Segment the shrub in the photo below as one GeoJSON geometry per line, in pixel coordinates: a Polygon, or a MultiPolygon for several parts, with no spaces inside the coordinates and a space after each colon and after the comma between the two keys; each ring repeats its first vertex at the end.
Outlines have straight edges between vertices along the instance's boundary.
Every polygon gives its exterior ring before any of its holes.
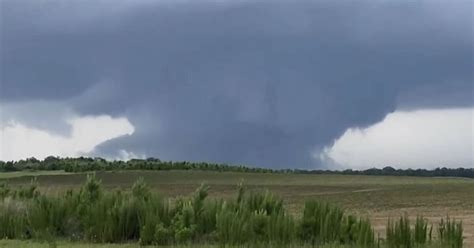
{"type": "Polygon", "coordinates": [[[150,190],[143,177],[141,177],[133,184],[132,189],[132,196],[140,199],[147,200],[150,198],[151,194],[150,190]]]}
{"type": "Polygon", "coordinates": [[[156,244],[161,245],[165,245],[169,243],[170,241],[170,237],[172,236],[172,232],[161,223],[160,223],[156,225],[155,230],[154,237],[156,244]]]}
{"type": "Polygon", "coordinates": [[[81,191],[80,193],[83,200],[90,203],[95,201],[98,200],[101,195],[101,181],[96,178],[95,173],[93,174],[88,174],[87,177],[85,184],[82,186],[81,191]]]}

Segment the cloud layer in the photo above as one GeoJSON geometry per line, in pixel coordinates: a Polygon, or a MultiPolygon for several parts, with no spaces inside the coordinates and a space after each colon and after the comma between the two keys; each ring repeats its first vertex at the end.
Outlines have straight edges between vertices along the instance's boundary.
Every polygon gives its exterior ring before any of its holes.
{"type": "MultiPolygon", "coordinates": [[[[169,1],[65,1],[4,0],[1,9],[0,103],[19,105],[25,102],[41,101],[48,105],[60,102],[60,107],[80,116],[125,116],[135,128],[133,135],[109,140],[97,146],[91,154],[110,157],[120,156],[122,149],[129,154],[144,154],[168,160],[198,160],[237,163],[278,168],[286,167],[311,168],[325,166],[322,162],[314,159],[312,153],[330,144],[350,127],[365,127],[381,121],[387,114],[399,109],[445,108],[473,107],[472,42],[472,4],[468,1],[331,1],[169,1]]],[[[27,110],[34,110],[32,115],[23,115],[19,123],[60,135],[70,132],[70,126],[47,107],[34,106],[11,111],[12,116],[27,110]]]]}
{"type": "Polygon", "coordinates": [[[390,114],[382,121],[366,128],[350,128],[339,138],[335,142],[331,147],[327,147],[319,156],[328,163],[335,162],[339,167],[364,169],[376,167],[392,166],[398,168],[470,167],[474,164],[474,108],[465,108],[463,109],[438,109],[411,111],[398,111],[390,114]]]}
{"type": "Polygon", "coordinates": [[[23,124],[12,121],[4,123],[0,126],[0,160],[6,161],[23,159],[31,157],[42,159],[51,155],[65,157],[73,157],[87,155],[99,144],[106,141],[120,136],[133,134],[134,128],[126,118],[112,118],[103,114],[102,116],[88,116],[74,117],[65,121],[71,126],[71,133],[65,136],[49,133],[48,131],[26,126],[23,124]]]}

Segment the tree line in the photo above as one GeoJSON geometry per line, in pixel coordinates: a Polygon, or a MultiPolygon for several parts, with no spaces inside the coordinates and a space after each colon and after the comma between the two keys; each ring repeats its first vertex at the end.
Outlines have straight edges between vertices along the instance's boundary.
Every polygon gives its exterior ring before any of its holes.
{"type": "Polygon", "coordinates": [[[291,169],[276,169],[253,167],[238,165],[232,165],[221,163],[195,162],[185,161],[163,161],[157,158],[137,159],[133,159],[126,161],[121,161],[117,160],[113,161],[106,160],[102,158],[81,157],[75,158],[61,158],[50,156],[42,160],[32,158],[16,161],[0,161],[0,172],[6,172],[32,170],[63,170],[67,172],[109,171],[114,170],[193,170],[239,172],[266,173],[284,173],[307,174],[331,174],[354,175],[372,175],[395,176],[441,177],[457,177],[474,178],[474,168],[438,168],[430,170],[424,169],[397,169],[388,166],[381,169],[375,168],[364,170],[313,170],[291,169]]]}

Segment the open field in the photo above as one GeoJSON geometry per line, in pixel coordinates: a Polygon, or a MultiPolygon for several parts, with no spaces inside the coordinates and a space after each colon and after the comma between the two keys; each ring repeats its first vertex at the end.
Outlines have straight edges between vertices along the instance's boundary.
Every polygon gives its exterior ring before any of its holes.
{"type": "Polygon", "coordinates": [[[72,174],[67,172],[61,171],[14,171],[16,172],[0,173],[0,180],[2,179],[6,179],[13,178],[35,176],[33,177],[44,175],[65,175],[72,174]]]}
{"type": "MultiPolygon", "coordinates": [[[[412,217],[421,214],[434,222],[444,216],[449,215],[463,221],[467,247],[474,247],[474,180],[458,178],[431,178],[376,176],[315,175],[297,174],[273,174],[197,171],[114,171],[112,172],[97,172],[97,176],[106,188],[129,188],[139,177],[143,177],[150,186],[164,195],[173,197],[190,194],[197,186],[203,182],[211,186],[210,197],[234,197],[238,183],[242,180],[250,189],[267,189],[282,196],[288,209],[295,213],[302,209],[304,200],[315,199],[329,202],[344,207],[350,212],[368,216],[379,233],[383,234],[388,217],[397,217],[406,212],[412,217]]],[[[42,173],[36,176],[41,191],[53,194],[57,192],[76,187],[85,182],[86,174],[64,174],[56,171],[54,174],[42,173]]],[[[35,174],[31,173],[5,176],[3,172],[0,176],[0,180],[7,180],[11,186],[28,184],[35,174]]]]}

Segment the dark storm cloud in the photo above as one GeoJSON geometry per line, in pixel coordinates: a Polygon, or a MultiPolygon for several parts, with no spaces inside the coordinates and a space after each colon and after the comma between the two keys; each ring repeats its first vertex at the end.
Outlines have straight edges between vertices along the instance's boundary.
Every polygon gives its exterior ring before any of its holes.
{"type": "Polygon", "coordinates": [[[397,108],[442,107],[472,106],[472,5],[469,1],[444,3],[432,1],[404,2],[278,2],[164,3],[147,3],[143,5],[123,0],[119,6],[113,1],[100,1],[94,9],[92,1],[80,1],[68,4],[51,1],[3,1],[2,6],[1,102],[20,102],[26,99],[60,100],[82,114],[101,114],[126,115],[135,126],[136,134],[110,141],[97,148],[96,155],[110,155],[122,149],[136,153],[176,160],[199,160],[240,163],[272,167],[309,167],[315,165],[311,153],[330,143],[349,127],[370,125],[397,108]]]}

